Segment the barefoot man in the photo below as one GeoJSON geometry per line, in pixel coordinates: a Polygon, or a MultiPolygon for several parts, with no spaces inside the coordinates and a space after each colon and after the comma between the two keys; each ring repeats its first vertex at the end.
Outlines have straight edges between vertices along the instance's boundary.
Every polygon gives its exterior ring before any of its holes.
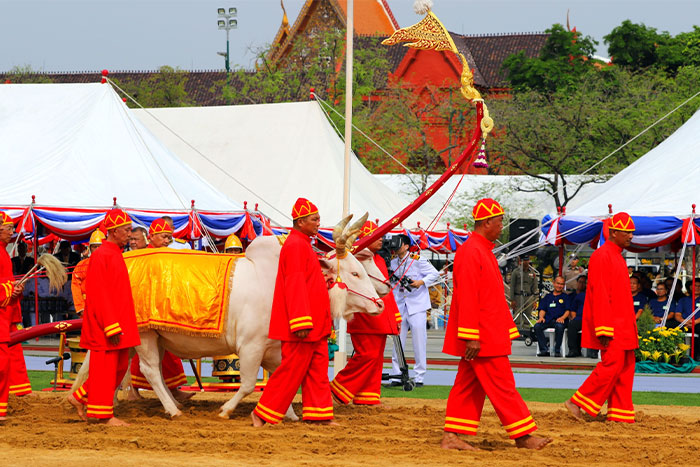
{"type": "Polygon", "coordinates": [[[638,348],[638,339],[634,306],[629,284],[629,277],[626,263],[621,254],[624,249],[630,246],[635,226],[631,217],[627,213],[621,212],[614,215],[609,225],[609,235],[607,241],[590,256],[588,281],[584,306],[581,346],[585,348],[601,350],[601,360],[577,392],[565,404],[570,414],[577,419],[582,419],[581,410],[594,417],[600,412],[603,403],[608,402],[607,420],[619,422],[634,423],[634,409],[632,399],[632,391],[635,367],[634,349],[638,348]]]}
{"type": "Polygon", "coordinates": [[[123,248],[127,244],[131,230],[131,220],[127,213],[120,209],[113,209],[107,213],[104,222],[107,233],[107,237],[102,244],[91,256],[86,279],[86,299],[80,345],[91,351],[89,370],[90,376],[80,388],[68,397],[69,402],[76,408],[81,418],[95,423],[99,422],[114,426],[127,425],[127,423],[113,416],[113,402],[115,390],[120,383],[128,367],[129,348],[140,344],[129,277],[122,253],[123,248]],[[87,406],[87,414],[84,409],[83,405],[87,406]]]}
{"type": "Polygon", "coordinates": [[[506,300],[502,276],[492,249],[503,228],[503,208],[493,199],[481,199],[473,209],[474,231],[457,252],[454,263],[453,276],[454,283],[452,307],[450,312],[443,350],[447,354],[461,357],[455,382],[448,398],[443,437],[441,447],[445,449],[472,450],[476,448],[459,438],[457,434],[476,435],[485,398],[488,397],[510,438],[514,439],[517,447],[539,450],[551,442],[551,438],[542,438],[531,435],[537,428],[528,409],[515,387],[514,379],[508,358],[511,353],[511,340],[519,336],[506,300]]]}
{"type": "Polygon", "coordinates": [[[270,378],[259,402],[251,414],[254,427],[261,427],[265,423],[278,424],[301,385],[302,391],[303,421],[333,425],[333,408],[328,376],[328,356],[327,339],[331,331],[330,305],[326,282],[317,257],[311,246],[311,238],[317,234],[320,224],[320,217],[316,205],[303,198],[298,198],[292,210],[293,227],[281,250],[270,321],[269,338],[282,341],[282,362],[270,378]]]}
{"type": "MultiPolygon", "coordinates": [[[[383,357],[387,336],[392,334],[397,336],[402,318],[393,296],[390,291],[383,299],[384,305],[384,311],[378,316],[371,316],[364,314],[358,314],[347,324],[355,352],[354,356],[348,361],[347,365],[335,378],[331,383],[331,390],[334,397],[337,401],[346,404],[352,403],[356,405],[379,405],[383,364],[383,357]]],[[[380,280],[388,281],[388,271],[384,259],[377,253],[382,247],[383,239],[380,237],[367,247],[372,256],[373,260],[383,275],[380,280]]],[[[367,220],[362,228],[360,238],[369,235],[378,228],[377,223],[367,220]]]]}
{"type": "MultiPolygon", "coordinates": [[[[12,374],[11,351],[8,346],[11,327],[10,325],[15,315],[15,311],[18,306],[17,300],[22,296],[24,286],[14,280],[11,261],[6,251],[6,246],[11,240],[14,230],[14,223],[11,217],[4,212],[0,211],[0,424],[6,420],[12,374]]],[[[22,355],[22,364],[25,362],[22,355]]],[[[26,374],[26,367],[24,373],[26,374]]]]}

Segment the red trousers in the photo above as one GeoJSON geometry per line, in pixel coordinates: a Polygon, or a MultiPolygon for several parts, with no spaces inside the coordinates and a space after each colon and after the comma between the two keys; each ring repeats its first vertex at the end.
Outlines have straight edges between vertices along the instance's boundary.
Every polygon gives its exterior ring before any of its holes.
{"type": "MultiPolygon", "coordinates": [[[[21,344],[17,344],[9,348],[10,358],[9,392],[13,395],[18,396],[22,396],[33,393],[28,376],[23,351],[21,344]]],[[[10,328],[10,332],[13,332],[18,329],[18,324],[11,324],[10,328]]]]}
{"type": "Polygon", "coordinates": [[[0,417],[5,417],[7,414],[9,394],[10,359],[9,350],[7,342],[0,343],[0,417]]]}
{"type": "Polygon", "coordinates": [[[380,397],[384,350],[386,342],[386,335],[352,333],[351,338],[355,354],[348,362],[345,368],[341,370],[330,384],[331,391],[337,398],[346,404],[353,403],[359,405],[375,405],[380,403],[380,397]]]}
{"type": "Polygon", "coordinates": [[[89,377],[81,387],[72,394],[76,399],[87,406],[87,417],[103,419],[113,418],[113,403],[115,391],[121,382],[128,368],[129,356],[129,348],[107,351],[101,350],[91,350],[89,365],[89,377]]]}
{"type": "Polygon", "coordinates": [[[333,407],[328,378],[328,345],[326,339],[321,339],[315,342],[288,342],[282,341],[282,360],[280,365],[271,376],[254,411],[260,418],[269,423],[276,424],[281,420],[291,403],[300,385],[302,390],[303,420],[333,420],[333,407]]]}
{"type": "Polygon", "coordinates": [[[495,357],[477,357],[470,361],[461,358],[454,385],[449,395],[447,404],[444,431],[472,435],[476,435],[486,395],[489,399],[511,440],[530,434],[538,429],[525,403],[516,389],[512,370],[507,356],[497,356],[495,357]]]}
{"type": "Polygon", "coordinates": [[[571,401],[587,413],[594,417],[598,415],[604,402],[607,400],[608,404],[607,419],[612,421],[634,423],[634,409],[632,399],[633,382],[635,370],[635,361],[634,350],[622,350],[613,348],[601,351],[601,360],[590,375],[576,393],[572,396],[571,401]]]}
{"type": "MultiPolygon", "coordinates": [[[[182,363],[181,359],[169,352],[165,351],[162,362],[162,373],[166,385],[171,391],[181,386],[187,384],[187,380],[182,363]]],[[[130,368],[132,385],[137,389],[141,389],[152,390],[152,388],[140,370],[139,363],[139,358],[136,354],[132,359],[130,368]]]]}

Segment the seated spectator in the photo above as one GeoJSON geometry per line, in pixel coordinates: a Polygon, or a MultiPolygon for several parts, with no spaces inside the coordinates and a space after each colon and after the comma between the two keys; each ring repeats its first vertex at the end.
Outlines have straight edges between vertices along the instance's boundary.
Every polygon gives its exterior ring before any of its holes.
{"type": "Polygon", "coordinates": [[[80,260],[80,255],[72,250],[70,242],[65,240],[60,242],[59,247],[59,251],[54,256],[60,261],[67,267],[75,267],[80,260]]]}
{"type": "MultiPolygon", "coordinates": [[[[689,317],[700,304],[700,278],[696,278],[695,289],[695,304],[693,307],[692,295],[686,296],[679,300],[676,307],[674,319],[679,324],[689,317]]],[[[686,287],[690,292],[692,287],[692,282],[689,281],[686,287]]],[[[696,316],[696,322],[700,321],[699,314],[694,315],[696,316]]],[[[689,329],[691,326],[690,322],[686,324],[689,329]]]]}
{"type": "Polygon", "coordinates": [[[667,320],[672,318],[675,314],[676,303],[672,301],[667,306],[668,300],[668,290],[664,282],[660,282],[657,286],[656,290],[657,298],[649,301],[649,305],[652,311],[654,317],[654,321],[659,325],[662,321],[666,310],[668,307],[668,316],[667,320]]]}
{"type": "Polygon", "coordinates": [[[582,320],[583,310],[586,292],[587,280],[587,276],[581,274],[577,280],[576,294],[571,294],[573,295],[569,312],[569,320],[567,324],[568,349],[567,358],[572,358],[581,356],[581,337],[580,332],[582,328],[582,320]]]}
{"type": "Polygon", "coordinates": [[[535,334],[537,338],[539,351],[537,356],[550,356],[550,350],[548,347],[548,340],[544,334],[544,330],[552,328],[555,330],[555,343],[554,356],[561,357],[561,345],[566,324],[566,320],[569,314],[569,296],[564,293],[565,281],[563,277],[557,276],[554,280],[553,285],[554,291],[548,294],[540,300],[539,307],[539,318],[534,327],[535,334]]]}
{"type": "Polygon", "coordinates": [[[12,262],[13,274],[17,276],[22,276],[29,272],[34,265],[34,258],[27,256],[27,244],[23,241],[19,241],[18,246],[18,255],[12,258],[12,262]]]}
{"type": "Polygon", "coordinates": [[[648,302],[656,298],[656,294],[652,289],[652,282],[648,275],[644,274],[639,274],[638,278],[639,277],[642,288],[642,292],[647,298],[648,302]]]}
{"type": "Polygon", "coordinates": [[[643,293],[640,280],[638,276],[633,275],[630,279],[630,284],[633,301],[634,308],[636,315],[637,320],[641,315],[644,309],[648,302],[647,296],[643,293]]]}
{"type": "Polygon", "coordinates": [[[575,291],[577,284],[577,280],[580,275],[584,273],[584,268],[579,265],[579,259],[573,252],[570,256],[569,264],[565,266],[563,274],[565,281],[565,290],[568,292],[575,291]]]}
{"type": "MultiPolygon", "coordinates": [[[[676,303],[685,296],[682,290],[683,284],[681,280],[676,281],[676,286],[672,297],[672,301],[676,303]]],[[[673,284],[673,277],[667,277],[664,281],[668,295],[671,292],[673,284]]]]}

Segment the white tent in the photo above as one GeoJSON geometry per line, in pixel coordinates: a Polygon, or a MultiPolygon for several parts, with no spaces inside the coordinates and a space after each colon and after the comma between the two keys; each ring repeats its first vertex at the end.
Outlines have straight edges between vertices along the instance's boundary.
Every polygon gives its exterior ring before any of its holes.
{"type": "Polygon", "coordinates": [[[700,205],[700,189],[697,184],[700,179],[700,110],[664,141],[632,164],[603,184],[595,187],[582,197],[574,199],[567,210],[567,215],[594,216],[605,216],[608,212],[608,204],[612,204],[614,212],[624,211],[634,216],[687,216],[691,211],[691,204],[700,205]]]}
{"type": "Polygon", "coordinates": [[[215,211],[241,210],[240,206],[216,190],[158,141],[131,113],[109,84],[0,84],[0,159],[3,169],[0,173],[0,198],[4,204],[29,205],[34,194],[39,204],[68,207],[102,207],[111,205],[114,196],[123,207],[174,210],[189,209],[191,200],[196,200],[197,208],[215,211]]]}
{"type": "MultiPolygon", "coordinates": [[[[324,226],[334,223],[341,217],[344,143],[335,131],[316,102],[307,102],[232,106],[146,109],[132,112],[170,149],[213,185],[231,198],[259,204],[260,210],[280,224],[289,226],[291,208],[298,197],[306,197],[318,205],[324,226]]],[[[359,215],[368,210],[371,219],[378,218],[382,222],[388,220],[407,205],[396,193],[375,178],[352,153],[351,169],[350,212],[359,215]]],[[[433,218],[417,211],[404,223],[408,227],[414,228],[418,220],[425,229],[433,218]]]]}

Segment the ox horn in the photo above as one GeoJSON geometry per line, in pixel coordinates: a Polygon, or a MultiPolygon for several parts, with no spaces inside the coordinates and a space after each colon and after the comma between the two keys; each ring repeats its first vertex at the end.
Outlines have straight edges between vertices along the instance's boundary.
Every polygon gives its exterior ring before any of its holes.
{"type": "Polygon", "coordinates": [[[332,236],[336,246],[336,253],[339,258],[343,258],[346,254],[346,237],[344,233],[346,226],[353,216],[353,214],[349,214],[349,215],[342,219],[334,228],[332,236]]]}
{"type": "Polygon", "coordinates": [[[346,241],[346,249],[351,250],[355,241],[360,233],[362,228],[364,225],[368,217],[368,213],[366,213],[348,228],[349,235],[346,241]]]}

